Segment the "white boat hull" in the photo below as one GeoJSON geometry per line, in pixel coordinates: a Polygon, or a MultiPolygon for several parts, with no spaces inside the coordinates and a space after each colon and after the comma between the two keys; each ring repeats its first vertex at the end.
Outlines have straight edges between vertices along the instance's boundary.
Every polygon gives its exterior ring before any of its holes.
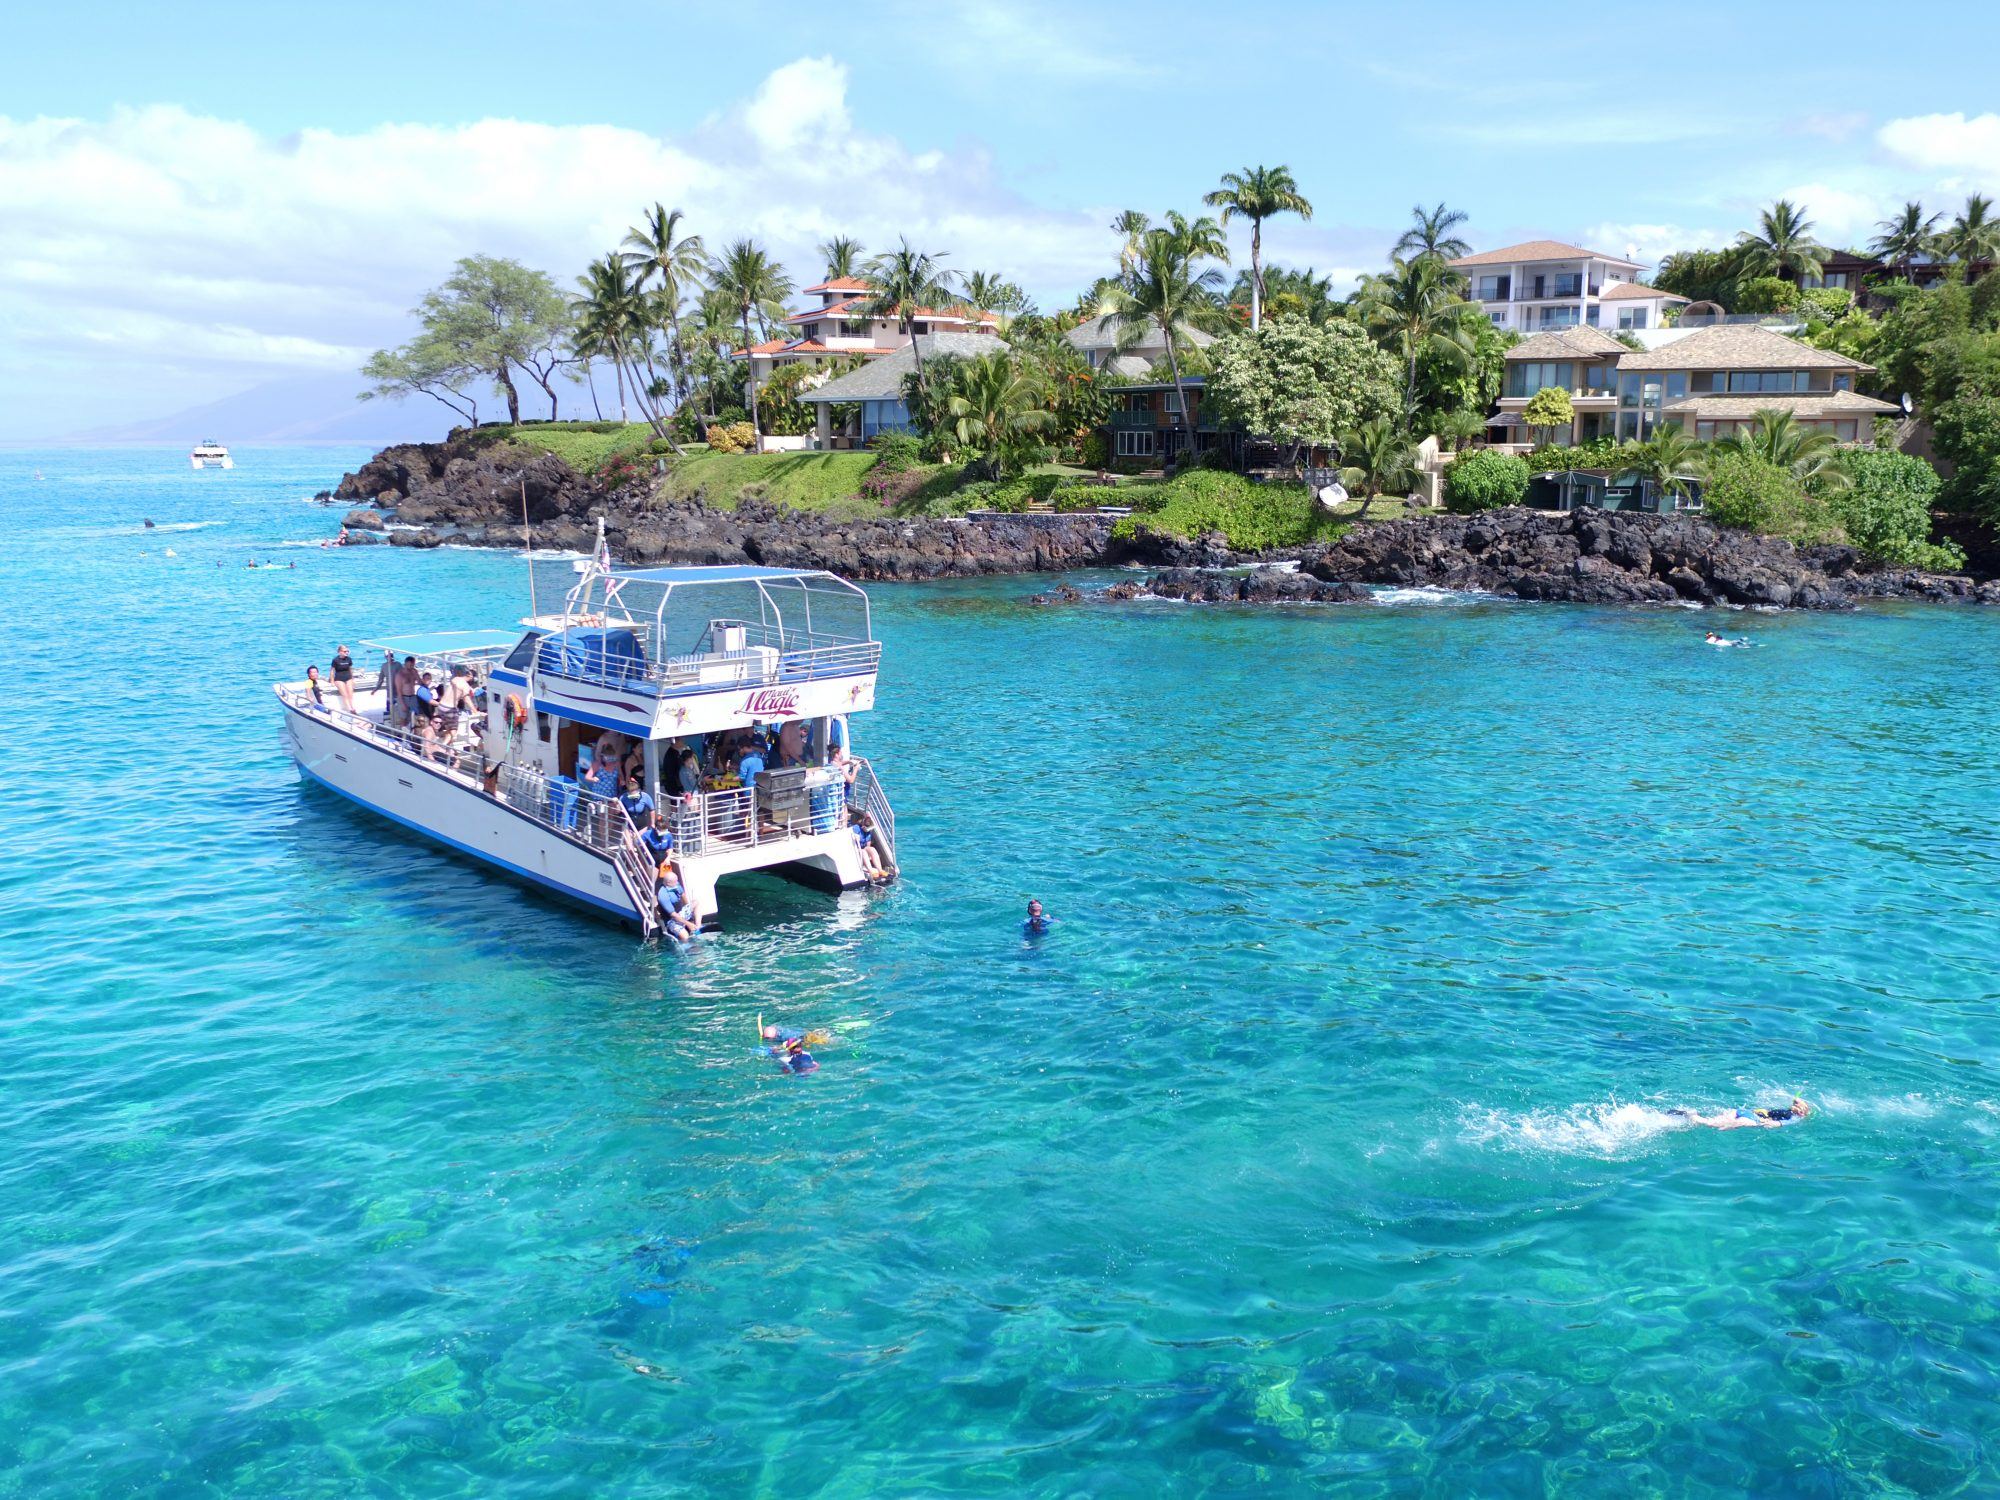
{"type": "MultiPolygon", "coordinates": [[[[364,808],[525,881],[638,928],[642,921],[610,857],[553,829],[447,773],[400,754],[317,713],[281,698],[291,752],[304,775],[364,808]]],[[[851,831],[840,829],[717,849],[678,861],[688,896],[706,922],[718,912],[717,881],[725,875],[763,868],[833,890],[865,886],[867,878],[851,831]]]]}
{"type": "Polygon", "coordinates": [[[293,755],[303,774],[370,811],[529,882],[635,926],[641,921],[610,858],[561,834],[438,769],[430,768],[337,726],[329,717],[285,705],[285,721],[293,755]]]}

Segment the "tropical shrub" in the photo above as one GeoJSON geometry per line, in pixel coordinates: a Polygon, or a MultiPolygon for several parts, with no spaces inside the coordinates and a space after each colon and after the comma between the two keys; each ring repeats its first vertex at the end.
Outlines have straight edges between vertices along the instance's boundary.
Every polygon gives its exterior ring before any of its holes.
{"type": "Polygon", "coordinates": [[[1443,500],[1447,509],[1459,513],[1473,513],[1522,503],[1530,480],[1529,464],[1519,457],[1490,450],[1478,450],[1458,458],[1445,469],[1443,480],[1443,500]]]}
{"type": "Polygon", "coordinates": [[[1287,317],[1236,332],[1214,347],[1214,372],[1205,385],[1204,403],[1224,419],[1284,446],[1331,447],[1343,433],[1373,419],[1400,411],[1400,369],[1392,356],[1374,343],[1358,325],[1344,322],[1318,326],[1287,317]]]}
{"type": "Polygon", "coordinates": [[[1956,467],[1945,496],[1952,507],[2000,522],[2000,398],[1973,389],[1938,404],[1933,416],[1937,452],[1956,467]]]}
{"type": "Polygon", "coordinates": [[[895,432],[881,432],[869,441],[868,448],[877,455],[872,473],[896,474],[909,471],[919,464],[922,444],[919,439],[907,433],[895,432]]]}
{"type": "Polygon", "coordinates": [[[1703,493],[1703,506],[1708,518],[1720,525],[1783,537],[1802,544],[1838,540],[1842,536],[1839,525],[1826,501],[1809,493],[1789,470],[1732,445],[1718,445],[1708,464],[1708,478],[1703,493]]]}
{"type": "Polygon", "coordinates": [[[1176,476],[1147,499],[1147,510],[1120,519],[1113,535],[1130,538],[1149,532],[1194,540],[1219,532],[1233,551],[1258,552],[1298,546],[1310,541],[1331,539],[1343,531],[1305,486],[1294,484],[1255,484],[1243,475],[1196,469],[1176,476]]]}
{"type": "Polygon", "coordinates": [[[1630,449],[1636,446],[1610,437],[1601,437],[1572,445],[1545,443],[1534,448],[1526,459],[1531,473],[1577,469],[1616,469],[1628,466],[1630,449]]]}
{"type": "Polygon", "coordinates": [[[1853,311],[1854,299],[1851,292],[1843,288],[1821,287],[1800,290],[1797,294],[1796,308],[1810,323],[1821,325],[1835,323],[1853,311]]]}
{"type": "Polygon", "coordinates": [[[1760,276],[1746,279],[1738,283],[1730,311],[1755,314],[1792,312],[1797,308],[1800,290],[1794,283],[1775,276],[1760,276]]]}
{"type": "Polygon", "coordinates": [[[814,376],[813,368],[802,362],[793,362],[780,367],[763,386],[760,395],[759,416],[764,432],[774,435],[796,435],[811,431],[815,424],[815,413],[798,399],[799,393],[814,376]]]}
{"type": "Polygon", "coordinates": [[[1852,483],[1829,496],[1829,505],[1851,543],[1866,554],[1895,564],[1937,571],[1954,571],[1964,566],[1964,554],[1954,543],[1931,543],[1931,509],[1941,486],[1937,471],[1923,459],[1899,452],[1856,449],[1844,453],[1840,460],[1852,483]]]}
{"type": "Polygon", "coordinates": [[[728,454],[748,452],[757,447],[757,432],[747,420],[725,424],[712,424],[708,430],[711,451],[728,454]]]}
{"type": "Polygon", "coordinates": [[[1104,469],[1109,461],[1109,445],[1106,435],[1100,431],[1092,431],[1078,442],[1076,452],[1077,462],[1083,466],[1096,469],[1104,469]]]}
{"type": "Polygon", "coordinates": [[[1574,423],[1574,405],[1569,392],[1559,387],[1543,387],[1529,398],[1521,413],[1522,422],[1531,430],[1549,431],[1569,427],[1574,423]]]}

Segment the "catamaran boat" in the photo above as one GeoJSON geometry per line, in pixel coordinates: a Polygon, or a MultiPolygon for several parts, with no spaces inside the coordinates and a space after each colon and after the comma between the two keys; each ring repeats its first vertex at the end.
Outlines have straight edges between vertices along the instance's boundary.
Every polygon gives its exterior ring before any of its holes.
{"type": "Polygon", "coordinates": [[[671,832],[683,888],[704,925],[717,919],[719,880],[760,869],[837,892],[869,881],[852,824],[864,814],[889,869],[894,867],[894,816],[870,763],[854,755],[850,717],[873,707],[880,656],[864,591],[829,572],[741,566],[616,569],[600,545],[555,615],[530,615],[518,630],[463,631],[365,642],[385,655],[379,679],[357,670],[352,714],[323,679],[320,704],[305,680],[276,684],[290,750],[305,776],[392,822],[651,935],[659,924],[656,870],[622,801],[587,789],[578,779],[608,731],[642,745],[645,788],[671,832]],[[484,689],[453,723],[425,733],[394,703],[393,665],[409,658],[436,683],[468,667],[484,689]],[[702,754],[702,790],[681,791],[680,751],[719,746],[723,735],[762,727],[794,753],[738,786],[719,753],[702,754]]]}
{"type": "Polygon", "coordinates": [[[190,455],[191,466],[197,470],[209,468],[233,469],[233,460],[226,446],[212,439],[205,439],[193,448],[190,455]]]}

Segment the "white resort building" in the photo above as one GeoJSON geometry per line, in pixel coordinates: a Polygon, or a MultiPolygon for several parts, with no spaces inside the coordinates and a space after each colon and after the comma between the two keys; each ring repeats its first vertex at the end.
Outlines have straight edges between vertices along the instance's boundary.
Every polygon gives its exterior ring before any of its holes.
{"type": "Polygon", "coordinates": [[[874,295],[866,282],[854,278],[835,278],[805,289],[804,295],[819,297],[819,305],[787,316],[787,335],[733,353],[735,358],[749,357],[754,378],[761,387],[781,363],[804,362],[815,365],[850,356],[881,357],[908,346],[912,336],[940,333],[998,335],[1000,320],[996,314],[962,305],[943,309],[918,308],[910,319],[911,331],[905,333],[899,313],[870,316],[866,310],[874,295]]]}
{"type": "Polygon", "coordinates": [[[1639,329],[1660,327],[1665,309],[1687,305],[1687,299],[1644,285],[1639,279],[1642,263],[1555,241],[1540,240],[1468,255],[1449,263],[1468,280],[1467,297],[1481,306],[1494,326],[1524,334],[1569,328],[1639,329]]]}

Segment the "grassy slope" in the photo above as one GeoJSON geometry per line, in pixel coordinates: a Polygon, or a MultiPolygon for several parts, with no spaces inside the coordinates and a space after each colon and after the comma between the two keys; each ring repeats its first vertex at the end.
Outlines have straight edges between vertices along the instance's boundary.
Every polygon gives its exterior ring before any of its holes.
{"type": "Polygon", "coordinates": [[[645,423],[628,423],[609,432],[586,431],[586,424],[537,423],[522,426],[481,428],[479,436],[482,442],[510,442],[537,453],[552,452],[580,474],[592,474],[612,457],[641,450],[653,434],[645,423]]]}
{"type": "Polygon", "coordinates": [[[797,510],[852,515],[880,514],[880,505],[857,496],[861,480],[875,462],[874,453],[840,451],[766,454],[721,454],[698,452],[670,462],[666,493],[675,498],[697,496],[711,508],[731,510],[747,495],[797,510]]]}

